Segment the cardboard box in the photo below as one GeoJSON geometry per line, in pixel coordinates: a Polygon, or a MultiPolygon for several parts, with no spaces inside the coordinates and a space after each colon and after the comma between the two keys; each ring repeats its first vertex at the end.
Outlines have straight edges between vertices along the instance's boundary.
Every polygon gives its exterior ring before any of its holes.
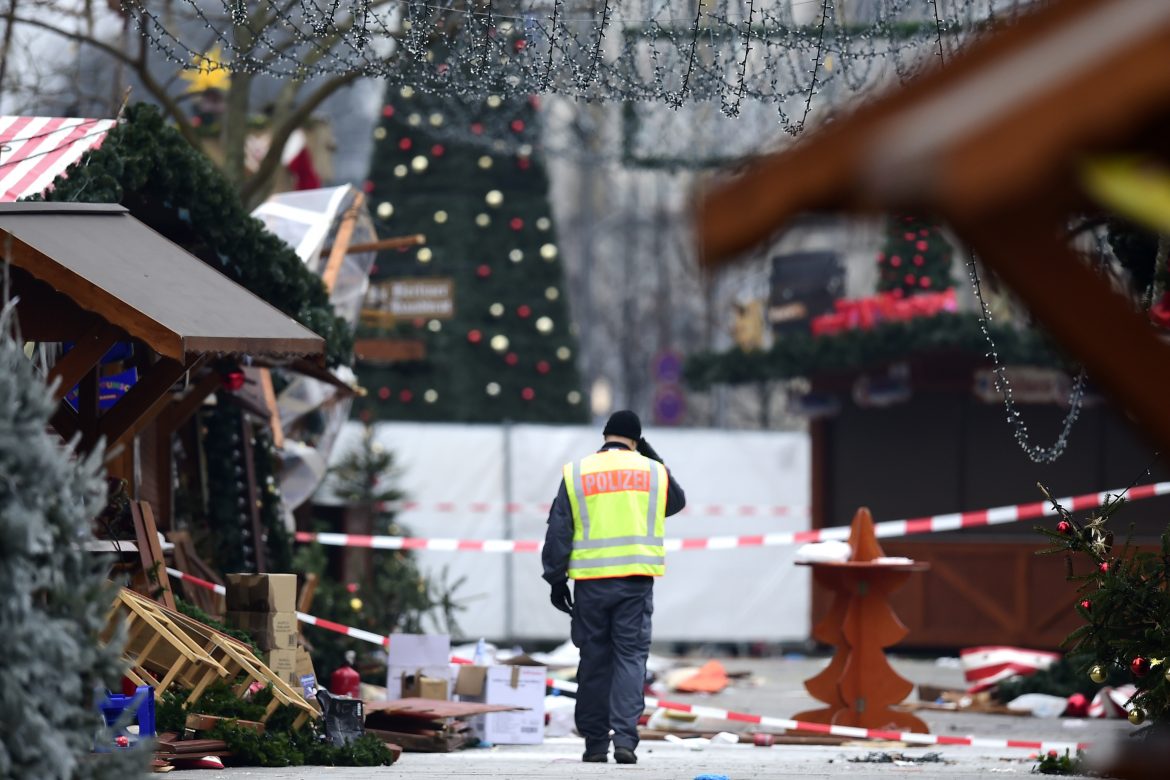
{"type": "Polygon", "coordinates": [[[304,647],[298,647],[296,651],[296,665],[295,669],[297,682],[292,686],[301,690],[307,701],[314,703],[318,685],[314,666],[310,655],[304,647]]]}
{"type": "Polygon", "coordinates": [[[238,612],[228,611],[224,622],[230,627],[240,629],[250,634],[260,650],[265,652],[280,649],[295,650],[298,644],[298,634],[296,612],[238,612]]]}
{"type": "Polygon", "coordinates": [[[421,675],[437,679],[452,681],[450,669],[450,637],[446,635],[421,635],[396,633],[390,635],[390,642],[387,651],[387,700],[403,699],[402,680],[404,675],[421,675]]]}
{"type": "Polygon", "coordinates": [[[439,677],[427,676],[419,670],[414,673],[405,673],[400,676],[401,690],[401,698],[418,698],[445,701],[449,699],[450,681],[447,676],[439,677]]]}
{"type": "Polygon", "coordinates": [[[469,725],[481,741],[498,744],[539,744],[543,742],[544,730],[544,706],[547,671],[545,667],[509,665],[488,666],[463,666],[459,668],[455,691],[460,701],[524,707],[523,711],[486,714],[469,719],[469,725]]]}
{"type": "Polygon", "coordinates": [[[237,574],[227,574],[226,581],[226,611],[253,612],[296,612],[297,579],[295,574],[237,574]]]}
{"type": "Polygon", "coordinates": [[[311,702],[315,695],[317,686],[316,677],[311,658],[306,650],[302,646],[294,649],[279,649],[269,651],[265,656],[265,663],[273,672],[294,689],[303,693],[304,697],[311,702]]]}

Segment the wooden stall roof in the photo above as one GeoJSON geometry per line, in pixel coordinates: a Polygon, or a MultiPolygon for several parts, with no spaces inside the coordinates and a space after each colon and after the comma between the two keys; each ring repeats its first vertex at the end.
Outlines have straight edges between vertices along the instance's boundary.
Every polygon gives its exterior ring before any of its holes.
{"type": "Polygon", "coordinates": [[[323,339],[130,215],[124,207],[114,204],[45,203],[1,203],[0,208],[0,253],[15,266],[61,295],[51,297],[60,303],[71,302],[140,340],[161,355],[183,363],[200,354],[234,354],[320,356],[325,352],[323,339]]]}
{"type": "Polygon", "coordinates": [[[1080,202],[1077,166],[1090,154],[1160,132],[1162,151],[1166,149],[1164,130],[1170,96],[1170,69],[1165,66],[1170,44],[1170,3],[1165,0],[1065,0],[1045,7],[950,57],[945,65],[808,134],[789,148],[756,161],[744,175],[715,187],[699,203],[698,226],[701,261],[713,266],[764,240],[800,211],[815,209],[928,210],[955,220],[1002,207],[1006,200],[1042,195],[1059,208],[1080,202]]]}

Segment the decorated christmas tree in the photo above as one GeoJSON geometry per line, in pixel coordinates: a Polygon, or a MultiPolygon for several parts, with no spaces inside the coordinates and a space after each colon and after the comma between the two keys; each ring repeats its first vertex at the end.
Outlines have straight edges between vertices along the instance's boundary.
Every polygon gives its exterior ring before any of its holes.
{"type": "Polygon", "coordinates": [[[149,751],[125,750],[90,757],[100,720],[95,708],[94,693],[112,685],[118,691],[122,668],[117,641],[102,648],[98,640],[114,595],[106,580],[106,562],[84,550],[82,540],[93,537],[90,524],[106,502],[106,485],[100,477],[101,455],[98,451],[82,461],[47,428],[57,404],[12,334],[12,307],[0,313],[0,475],[0,633],[0,650],[4,672],[0,711],[0,777],[51,780],[81,778],[126,778],[145,771],[149,751]]]}
{"type": "Polygon", "coordinates": [[[426,235],[426,245],[379,256],[358,344],[408,344],[415,348],[413,359],[372,360],[373,350],[359,350],[358,379],[371,392],[361,405],[367,419],[576,422],[585,419],[560,255],[547,197],[548,179],[538,147],[536,102],[492,97],[469,104],[417,93],[407,87],[390,89],[379,128],[367,187],[381,236],[426,235]]]}
{"type": "Polygon", "coordinates": [[[876,258],[879,268],[878,291],[900,291],[905,295],[942,291],[954,285],[951,271],[953,250],[942,234],[938,225],[912,216],[896,216],[889,219],[884,246],[876,258]]]}
{"type": "Polygon", "coordinates": [[[1148,720],[1162,727],[1170,726],[1170,588],[1170,528],[1162,534],[1159,552],[1134,550],[1128,543],[1117,545],[1109,522],[1126,501],[1123,496],[1114,496],[1087,520],[1080,521],[1045,492],[1060,517],[1055,526],[1039,529],[1054,542],[1047,553],[1067,555],[1069,579],[1080,582],[1077,610],[1085,622],[1065,640],[1070,651],[1085,659],[1082,673],[1098,684],[1123,673],[1137,689],[1127,707],[1130,721],[1138,725],[1148,720]]]}

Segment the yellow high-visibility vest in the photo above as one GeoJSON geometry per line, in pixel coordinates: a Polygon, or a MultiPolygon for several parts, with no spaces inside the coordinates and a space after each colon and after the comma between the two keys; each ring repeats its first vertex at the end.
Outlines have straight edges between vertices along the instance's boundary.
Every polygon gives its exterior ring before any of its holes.
{"type": "Polygon", "coordinates": [[[574,534],[568,576],[573,579],[592,579],[622,577],[637,575],[662,576],[665,572],[664,539],[668,478],[665,466],[633,451],[612,449],[598,452],[564,466],[564,479],[572,511],[574,534]]]}

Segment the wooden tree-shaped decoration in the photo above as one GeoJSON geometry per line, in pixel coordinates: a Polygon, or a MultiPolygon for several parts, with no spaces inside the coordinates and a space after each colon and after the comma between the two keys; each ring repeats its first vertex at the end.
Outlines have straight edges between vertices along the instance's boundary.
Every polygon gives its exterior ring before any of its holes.
{"type": "Polygon", "coordinates": [[[903,585],[912,573],[929,569],[928,564],[916,562],[883,562],[884,553],[876,540],[871,512],[863,506],[854,516],[849,541],[852,551],[850,560],[842,562],[812,562],[814,580],[833,591],[834,599],[828,614],[814,627],[813,637],[837,648],[829,666],[804,683],[808,693],[828,706],[795,715],[796,720],[874,729],[892,728],[896,730],[929,733],[925,723],[910,713],[894,711],[890,707],[904,700],[913,689],[913,684],[897,674],[889,663],[882,649],[901,641],[908,632],[889,605],[890,594],[903,585]]]}

